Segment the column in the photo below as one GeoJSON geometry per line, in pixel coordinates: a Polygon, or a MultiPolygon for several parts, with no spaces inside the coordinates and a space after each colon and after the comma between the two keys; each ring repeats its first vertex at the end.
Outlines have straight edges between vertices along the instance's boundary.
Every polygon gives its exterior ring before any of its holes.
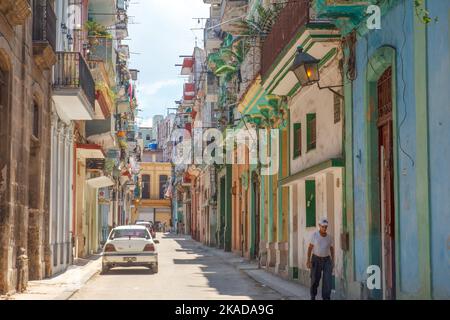
{"type": "Polygon", "coordinates": [[[74,140],[73,131],[73,124],[69,125],[68,143],[67,141],[68,147],[68,158],[67,177],[68,177],[67,181],[68,189],[68,208],[67,233],[67,240],[68,253],[69,257],[68,262],[70,265],[72,262],[72,235],[74,234],[74,230],[72,230],[73,222],[73,188],[76,188],[73,184],[73,144],[74,140]]]}
{"type": "Polygon", "coordinates": [[[56,266],[60,264],[60,247],[62,240],[62,230],[64,214],[64,191],[63,184],[64,174],[63,170],[64,156],[64,133],[65,125],[59,121],[57,131],[57,143],[58,147],[57,152],[57,207],[56,215],[57,213],[56,226],[56,237],[55,254],[57,258],[55,265],[56,266]]]}

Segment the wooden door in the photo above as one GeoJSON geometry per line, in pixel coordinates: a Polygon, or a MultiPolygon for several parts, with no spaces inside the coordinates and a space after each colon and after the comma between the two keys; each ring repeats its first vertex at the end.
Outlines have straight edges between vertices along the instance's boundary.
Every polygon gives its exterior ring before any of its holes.
{"type": "Polygon", "coordinates": [[[380,198],[381,240],[384,286],[383,294],[385,299],[395,299],[395,220],[394,189],[393,142],[392,102],[392,69],[388,68],[380,78],[378,82],[378,126],[379,144],[378,148],[379,152],[379,166],[380,198]]]}

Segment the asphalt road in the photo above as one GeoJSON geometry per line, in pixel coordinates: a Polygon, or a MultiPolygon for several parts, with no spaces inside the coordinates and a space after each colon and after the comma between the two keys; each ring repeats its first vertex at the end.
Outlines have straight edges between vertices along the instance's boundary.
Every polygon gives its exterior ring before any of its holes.
{"type": "Polygon", "coordinates": [[[174,300],[187,299],[191,300],[224,299],[248,300],[253,299],[283,299],[278,293],[259,284],[242,272],[227,264],[218,257],[209,253],[194,241],[168,234],[158,234],[159,272],[155,275],[147,268],[114,268],[106,274],[97,274],[70,298],[77,300],[107,300],[114,299],[125,300],[129,299],[138,300],[174,300]]]}

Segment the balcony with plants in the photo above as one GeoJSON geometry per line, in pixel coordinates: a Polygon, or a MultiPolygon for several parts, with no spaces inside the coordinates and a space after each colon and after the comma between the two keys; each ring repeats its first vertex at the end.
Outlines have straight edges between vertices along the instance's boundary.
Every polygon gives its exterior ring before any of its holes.
{"type": "Polygon", "coordinates": [[[115,102],[116,98],[116,94],[113,89],[114,85],[114,75],[103,60],[88,60],[88,64],[95,82],[96,98],[96,119],[104,119],[109,117],[114,110],[115,102]]]}

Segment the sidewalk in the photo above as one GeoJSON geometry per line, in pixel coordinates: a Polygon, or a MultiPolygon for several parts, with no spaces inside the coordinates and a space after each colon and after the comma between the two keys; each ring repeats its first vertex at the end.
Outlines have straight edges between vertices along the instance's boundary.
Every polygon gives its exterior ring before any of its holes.
{"type": "MultiPolygon", "coordinates": [[[[260,284],[280,293],[286,300],[309,300],[310,298],[309,288],[292,281],[286,280],[263,269],[259,269],[256,262],[251,262],[230,252],[226,252],[220,249],[209,247],[196,242],[203,249],[214,255],[218,256],[220,258],[226,263],[232,265],[237,269],[246,274],[260,284]]],[[[317,298],[320,299],[320,287],[317,298]]]]}
{"type": "Polygon", "coordinates": [[[11,296],[1,296],[0,300],[67,300],[74,294],[90,279],[101,270],[101,255],[94,255],[87,259],[78,259],[74,265],[69,266],[65,272],[48,279],[33,281],[29,281],[27,291],[23,293],[18,293],[11,296]]]}

